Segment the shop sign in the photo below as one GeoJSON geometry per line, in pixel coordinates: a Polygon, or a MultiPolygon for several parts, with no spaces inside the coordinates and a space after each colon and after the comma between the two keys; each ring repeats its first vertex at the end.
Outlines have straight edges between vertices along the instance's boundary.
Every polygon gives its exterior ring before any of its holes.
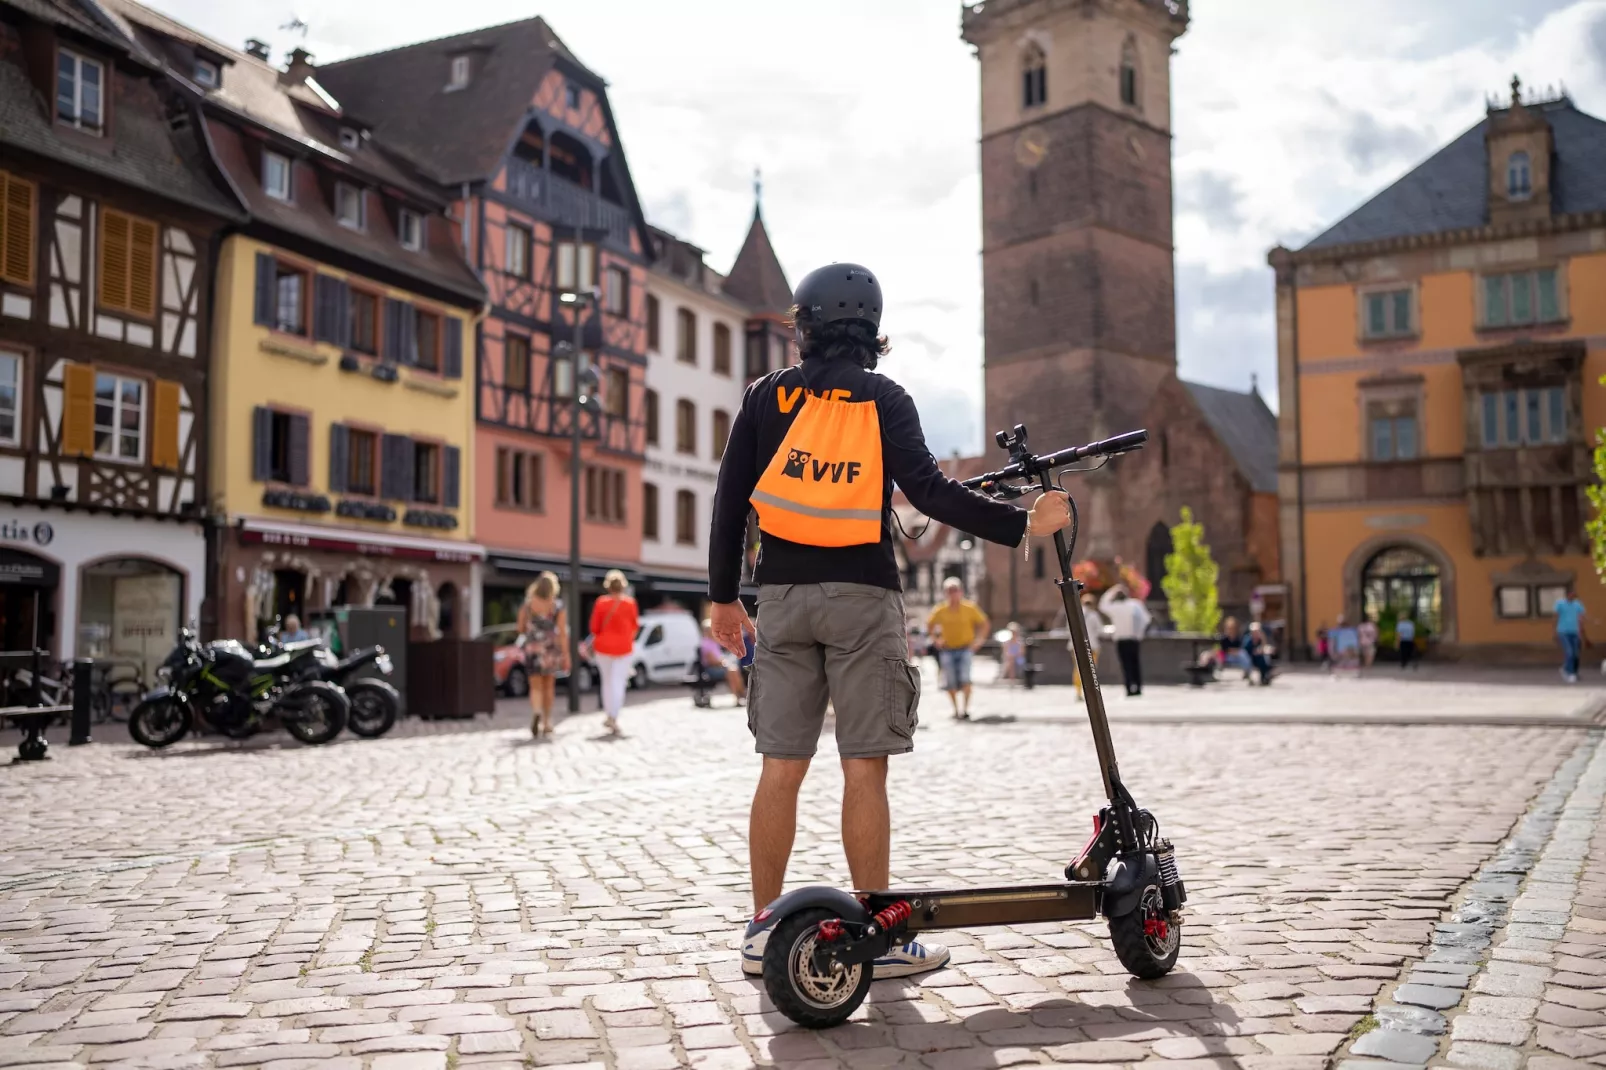
{"type": "Polygon", "coordinates": [[[389,557],[442,562],[471,563],[478,559],[478,554],[467,550],[430,549],[273,531],[245,529],[238,532],[241,543],[292,547],[311,550],[323,550],[377,557],[389,557]]]}
{"type": "Polygon", "coordinates": [[[54,533],[52,525],[45,521],[30,523],[13,519],[0,523],[0,541],[43,546],[48,546],[53,541],[54,533]]]}
{"type": "Polygon", "coordinates": [[[59,583],[60,570],[58,565],[26,553],[0,547],[0,586],[19,586],[43,588],[55,588],[59,583]]]}

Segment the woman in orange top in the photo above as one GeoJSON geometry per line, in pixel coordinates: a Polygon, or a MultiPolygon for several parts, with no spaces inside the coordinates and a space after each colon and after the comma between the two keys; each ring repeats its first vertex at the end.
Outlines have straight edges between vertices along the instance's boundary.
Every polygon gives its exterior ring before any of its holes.
{"type": "Polygon", "coordinates": [[[594,605],[590,620],[590,628],[594,655],[600,679],[600,694],[606,717],[605,725],[610,734],[619,735],[619,719],[631,670],[635,637],[639,627],[637,602],[626,593],[627,580],[620,570],[609,570],[602,585],[605,593],[594,605]]]}

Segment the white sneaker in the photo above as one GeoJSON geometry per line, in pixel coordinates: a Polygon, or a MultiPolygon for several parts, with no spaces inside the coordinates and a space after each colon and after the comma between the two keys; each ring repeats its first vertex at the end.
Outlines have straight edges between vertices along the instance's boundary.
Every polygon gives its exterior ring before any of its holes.
{"type": "MultiPolygon", "coordinates": [[[[900,947],[894,948],[874,961],[874,979],[884,979],[908,976],[939,968],[948,962],[950,955],[946,947],[935,944],[924,945],[916,941],[910,941],[900,947]]],[[[746,929],[742,950],[742,968],[744,973],[751,975],[762,975],[763,960],[768,938],[775,919],[767,916],[763,921],[752,920],[746,929]]]]}
{"type": "Polygon", "coordinates": [[[1578,678],[1576,674],[1567,674],[1565,677],[1566,682],[1570,684],[1575,684],[1578,682],[1578,678]]]}

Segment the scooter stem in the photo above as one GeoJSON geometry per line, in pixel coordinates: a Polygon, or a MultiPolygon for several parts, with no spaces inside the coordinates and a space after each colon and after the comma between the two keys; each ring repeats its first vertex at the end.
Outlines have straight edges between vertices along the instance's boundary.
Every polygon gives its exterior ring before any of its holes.
{"type": "MultiPolygon", "coordinates": [[[[1083,693],[1105,792],[1114,813],[1124,815],[1125,807],[1119,790],[1120,779],[1107,717],[1091,653],[1090,641],[1081,607],[1081,596],[1085,586],[1072,576],[1069,549],[1062,531],[1056,531],[1053,538],[1062,577],[1055,581],[1060,590],[1072,641],[1073,652],[1083,686],[1083,693]]],[[[1057,489],[1052,482],[1048,471],[1038,472],[1040,487],[1046,491],[1057,489]]]]}

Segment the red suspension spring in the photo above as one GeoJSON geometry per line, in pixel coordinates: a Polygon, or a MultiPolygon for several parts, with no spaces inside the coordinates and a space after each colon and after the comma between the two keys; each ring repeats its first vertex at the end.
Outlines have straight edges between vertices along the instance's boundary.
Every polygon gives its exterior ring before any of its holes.
{"type": "Polygon", "coordinates": [[[901,900],[896,902],[874,915],[872,920],[884,931],[892,929],[907,920],[912,916],[913,909],[908,901],[901,900]]]}

